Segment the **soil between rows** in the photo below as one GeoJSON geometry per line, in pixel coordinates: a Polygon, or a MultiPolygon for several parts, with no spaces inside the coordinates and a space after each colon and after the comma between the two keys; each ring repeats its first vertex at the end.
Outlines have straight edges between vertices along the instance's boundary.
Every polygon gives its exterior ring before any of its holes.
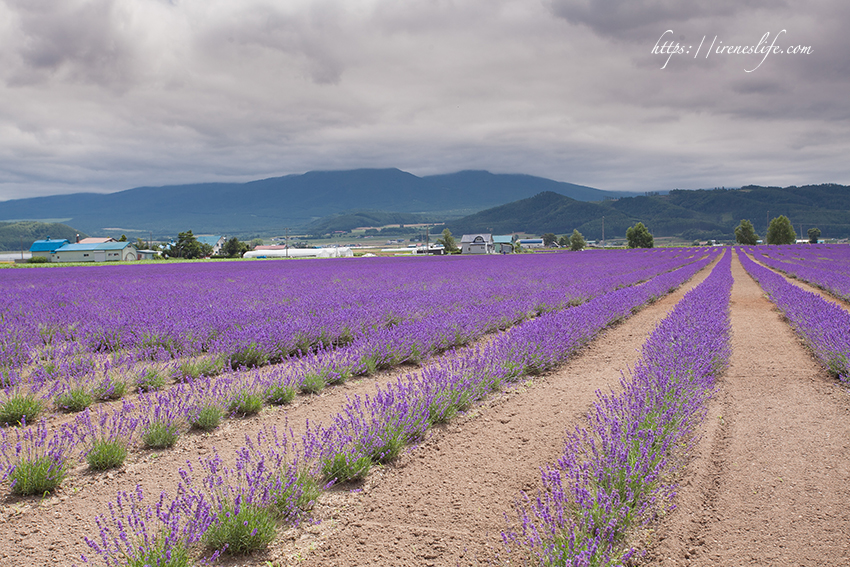
{"type": "Polygon", "coordinates": [[[734,280],[731,302],[732,352],[730,363],[710,408],[697,454],[690,464],[677,498],[677,508],[659,527],[653,546],[643,562],[648,565],[729,566],[747,565],[850,566],[850,390],[836,382],[814,358],[735,257],[732,267],[734,280]]]}
{"type": "MultiPolygon", "coordinates": [[[[366,542],[347,564],[408,565],[474,563],[476,556],[487,562],[500,545],[499,531],[505,527],[504,515],[520,490],[535,490],[539,480],[539,467],[561,454],[563,432],[585,415],[599,388],[616,387],[621,371],[634,362],[647,335],[689,288],[702,280],[710,271],[705,269],[679,290],[655,303],[594,340],[570,363],[557,372],[530,381],[488,401],[450,425],[433,430],[423,445],[408,452],[397,465],[376,468],[362,487],[341,487],[324,495],[313,516],[317,522],[283,532],[268,552],[241,559],[220,562],[224,565],[284,565],[305,563],[332,565],[321,554],[352,548],[343,527],[359,528],[354,537],[366,542]],[[385,539],[397,542],[388,548],[385,539]]],[[[98,538],[95,516],[104,512],[119,490],[133,490],[138,483],[154,499],[162,490],[173,494],[179,469],[216,450],[225,457],[265,424],[292,428],[298,438],[306,422],[329,421],[348,396],[374,392],[375,385],[393,380],[404,370],[348,383],[290,407],[264,410],[258,418],[228,420],[213,433],[183,435],[174,449],[133,456],[124,467],[107,474],[89,474],[81,464],[57,492],[40,499],[5,497],[0,502],[0,566],[81,565],[81,554],[98,564],[82,537],[98,538]]]]}
{"type": "MultiPolygon", "coordinates": [[[[563,433],[581,423],[596,397],[596,391],[617,388],[622,371],[633,365],[647,336],[689,289],[703,280],[710,271],[708,267],[681,288],[618,325],[605,331],[560,369],[529,381],[481,404],[463,418],[432,431],[427,441],[408,453],[397,464],[376,470],[360,487],[341,487],[324,496],[313,514],[318,523],[290,530],[269,554],[275,565],[324,566],[446,566],[491,564],[503,551],[501,532],[513,518],[512,505],[522,490],[532,495],[540,485],[540,468],[555,461],[563,452],[563,433]]],[[[258,565],[262,563],[239,561],[232,565],[258,565]]]]}

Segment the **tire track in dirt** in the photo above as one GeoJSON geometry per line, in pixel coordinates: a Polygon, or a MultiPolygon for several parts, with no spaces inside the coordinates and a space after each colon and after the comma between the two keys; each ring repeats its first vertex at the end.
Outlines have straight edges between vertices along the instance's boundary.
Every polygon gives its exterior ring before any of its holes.
{"type": "Polygon", "coordinates": [[[505,513],[512,519],[512,505],[521,490],[533,494],[540,486],[540,467],[555,461],[563,452],[564,433],[581,422],[600,389],[617,388],[620,372],[633,365],[646,338],[682,296],[710,273],[713,263],[676,291],[636,314],[621,324],[602,333],[561,369],[528,381],[482,403],[456,421],[433,430],[422,445],[406,453],[396,465],[376,468],[362,485],[340,487],[324,495],[315,511],[316,524],[287,531],[270,552],[268,557],[281,565],[328,566],[390,565],[395,566],[446,566],[486,564],[503,551],[500,532],[507,527],[505,513]]]}
{"type": "Polygon", "coordinates": [[[850,395],[846,388],[836,383],[812,357],[763,292],[735,258],[732,267],[734,282],[731,299],[732,351],[729,367],[709,410],[704,436],[677,498],[677,508],[658,529],[657,542],[643,560],[645,564],[671,566],[793,565],[798,566],[850,565],[850,415],[850,395]]]}

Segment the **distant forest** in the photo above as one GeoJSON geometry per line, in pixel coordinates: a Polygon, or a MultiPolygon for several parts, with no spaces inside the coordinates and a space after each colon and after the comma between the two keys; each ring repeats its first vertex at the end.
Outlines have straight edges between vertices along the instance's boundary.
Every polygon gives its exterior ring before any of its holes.
{"type": "Polygon", "coordinates": [[[56,239],[67,239],[74,243],[77,233],[82,238],[89,236],[65,224],[30,221],[22,221],[20,222],[0,222],[0,251],[20,251],[22,247],[27,252],[35,240],[42,240],[47,238],[56,239]]]}
{"type": "Polygon", "coordinates": [[[833,184],[798,187],[769,187],[747,186],[739,189],[675,190],[666,195],[653,194],[594,202],[582,202],[551,192],[544,192],[531,197],[476,213],[447,223],[452,233],[472,233],[479,232],[510,233],[515,232],[568,234],[577,228],[586,238],[597,240],[602,238],[603,221],[606,239],[624,238],[626,229],[639,221],[644,223],[655,236],[675,236],[687,240],[734,240],[734,228],[743,219],[751,220],[759,236],[764,236],[770,219],[783,215],[790,219],[799,236],[803,238],[809,228],[818,227],[824,238],[850,238],[850,187],[833,184]]]}

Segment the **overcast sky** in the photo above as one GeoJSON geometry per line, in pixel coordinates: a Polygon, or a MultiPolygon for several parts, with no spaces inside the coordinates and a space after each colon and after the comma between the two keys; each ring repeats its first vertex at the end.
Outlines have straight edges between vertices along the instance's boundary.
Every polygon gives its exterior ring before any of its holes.
{"type": "Polygon", "coordinates": [[[244,181],[312,170],[395,167],[420,175],[475,169],[530,174],[612,190],[657,190],[762,184],[850,183],[850,4],[844,1],[710,0],[689,3],[678,0],[323,0],[0,0],[0,200],[72,192],[111,192],[139,186],[212,181],[244,181]],[[727,46],[757,47],[763,38],[771,53],[717,53],[727,46]],[[795,46],[810,47],[805,54],[786,53],[795,46]]]}

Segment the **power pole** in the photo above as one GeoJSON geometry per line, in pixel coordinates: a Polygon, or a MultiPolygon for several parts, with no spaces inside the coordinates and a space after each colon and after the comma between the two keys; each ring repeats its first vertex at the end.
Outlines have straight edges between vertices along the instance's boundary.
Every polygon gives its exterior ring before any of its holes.
{"type": "Polygon", "coordinates": [[[429,254],[429,227],[426,226],[425,243],[425,255],[429,254]]]}
{"type": "Polygon", "coordinates": [[[288,241],[289,236],[288,233],[289,229],[286,226],[285,233],[285,250],[286,252],[285,257],[289,258],[288,257],[289,246],[288,241]]]}
{"type": "Polygon", "coordinates": [[[602,219],[602,245],[604,248],[605,236],[605,218],[603,214],[602,219]]]}

